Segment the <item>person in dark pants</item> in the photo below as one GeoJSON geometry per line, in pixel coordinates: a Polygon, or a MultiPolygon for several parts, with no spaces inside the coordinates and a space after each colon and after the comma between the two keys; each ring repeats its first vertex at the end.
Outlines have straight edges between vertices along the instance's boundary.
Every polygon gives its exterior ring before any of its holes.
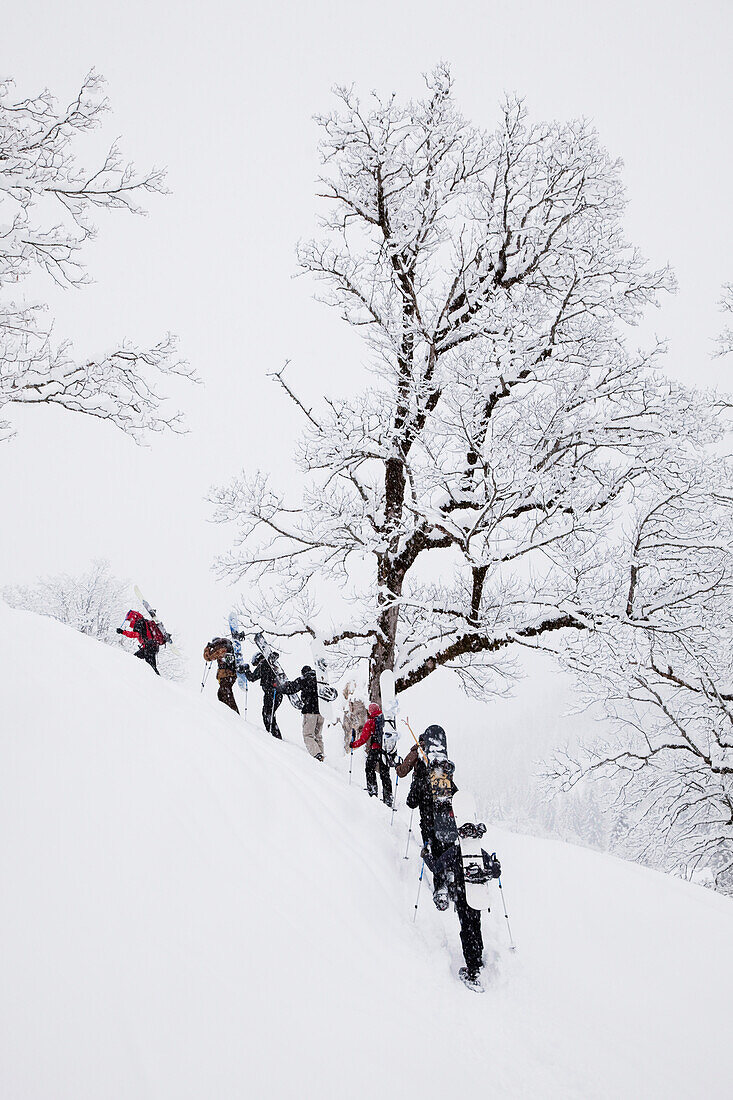
{"type": "Polygon", "coordinates": [[[203,655],[205,661],[210,662],[216,660],[218,665],[217,674],[218,687],[217,698],[231,709],[239,714],[239,710],[232,689],[237,677],[236,660],[232,640],[227,638],[216,637],[205,646],[203,655]]]}
{"type": "Polygon", "coordinates": [[[454,842],[440,851],[441,845],[436,843],[432,850],[440,853],[434,860],[427,856],[425,861],[433,874],[435,904],[441,910],[446,910],[451,899],[454,903],[459,922],[461,944],[466,965],[467,975],[470,981],[475,982],[483,963],[483,943],[480,912],[470,907],[467,902],[462,860],[458,842],[454,842]]]}
{"type": "MultiPolygon", "coordinates": [[[[275,738],[282,739],[282,735],[276,719],[276,712],[282,702],[283,696],[282,692],[278,686],[275,674],[267,660],[258,652],[252,660],[252,666],[245,664],[244,669],[245,676],[249,682],[260,681],[263,692],[263,699],[262,716],[265,729],[275,738]]],[[[274,656],[275,660],[279,655],[275,652],[274,656]]]]}
{"type": "Polygon", "coordinates": [[[161,646],[172,640],[170,636],[163,633],[154,619],[147,619],[139,612],[131,610],[128,614],[122,627],[117,627],[117,633],[136,640],[140,646],[134,656],[147,662],[153,669],[156,675],[160,675],[157,666],[157,655],[161,646]]]}
{"type": "Polygon", "coordinates": [[[350,747],[356,749],[367,743],[365,766],[365,776],[369,795],[374,797],[378,796],[378,788],[376,774],[378,769],[381,779],[383,800],[387,806],[392,806],[392,786],[389,765],[384,756],[382,749],[382,742],[384,731],[384,717],[379,704],[371,703],[368,709],[368,718],[358,739],[353,740],[350,747]]]}
{"type": "Polygon", "coordinates": [[[311,666],[303,666],[301,670],[301,676],[282,685],[282,691],[289,695],[301,692],[303,723],[302,729],[304,743],[309,753],[320,762],[324,762],[324,748],[322,734],[324,719],[320,712],[317,678],[315,671],[311,666]]]}
{"type": "MultiPolygon", "coordinates": [[[[457,827],[453,837],[440,840],[436,833],[435,822],[435,806],[430,784],[430,765],[434,762],[432,746],[442,745],[436,757],[445,759],[445,734],[441,727],[430,726],[418,739],[418,744],[412,747],[401,763],[396,766],[397,775],[404,779],[411,771],[414,777],[406,801],[409,808],[419,808],[421,833],[423,840],[422,856],[433,875],[434,901],[438,909],[445,910],[452,899],[459,920],[461,944],[466,964],[465,977],[471,983],[477,983],[483,959],[483,942],[481,926],[481,913],[468,905],[457,827]]],[[[494,877],[499,877],[501,870],[499,862],[483,852],[484,864],[494,877]]],[[[451,799],[458,789],[451,779],[451,799]]]]}

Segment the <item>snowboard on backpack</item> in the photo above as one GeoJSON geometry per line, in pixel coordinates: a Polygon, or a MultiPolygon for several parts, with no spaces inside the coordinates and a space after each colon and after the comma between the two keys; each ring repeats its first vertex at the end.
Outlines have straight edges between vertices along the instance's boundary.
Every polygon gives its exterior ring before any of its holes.
{"type": "Polygon", "coordinates": [[[319,637],[313,637],[311,645],[313,664],[316,675],[318,697],[322,704],[321,710],[327,722],[331,724],[334,720],[332,703],[338,696],[337,690],[329,684],[329,668],[324,644],[319,637]]]}
{"type": "Polygon", "coordinates": [[[490,911],[493,904],[498,904],[498,885],[491,872],[485,865],[482,846],[482,839],[486,831],[486,826],[479,822],[472,795],[462,790],[456,793],[454,804],[465,886],[467,904],[473,909],[490,911]]]}
{"type": "Polygon", "coordinates": [[[229,629],[231,634],[235,660],[235,667],[237,675],[237,682],[240,689],[246,692],[248,689],[248,682],[244,673],[243,668],[244,662],[241,645],[241,632],[239,626],[239,621],[235,612],[231,612],[228,618],[229,629]]]}
{"type": "Polygon", "coordinates": [[[384,719],[382,737],[382,750],[389,764],[393,764],[395,760],[398,738],[396,718],[399,707],[395,693],[395,679],[393,670],[384,670],[380,676],[380,693],[382,714],[384,719]]]}
{"type": "Polygon", "coordinates": [[[456,789],[453,779],[455,767],[447,755],[447,742],[445,732],[440,726],[430,726],[423,732],[421,753],[427,767],[428,784],[433,804],[434,830],[436,837],[443,846],[457,843],[458,837],[452,802],[456,789]]]}
{"type": "MultiPolygon", "coordinates": [[[[137,599],[141,602],[147,613],[166,638],[170,640],[170,635],[161,620],[157,617],[157,613],[152,609],[149,603],[145,600],[139,587],[135,584],[134,591],[137,599]]],[[[181,651],[169,640],[165,643],[169,646],[170,651],[179,656],[181,651]]]]}
{"type": "Polygon", "coordinates": [[[428,781],[433,803],[434,832],[437,839],[442,845],[449,845],[458,842],[458,834],[452,802],[455,787],[453,782],[454,764],[447,758],[431,760],[428,756],[428,781]]]}
{"type": "MultiPolygon", "coordinates": [[[[284,672],[280,664],[275,650],[266,639],[263,632],[259,632],[254,635],[254,641],[257,648],[267,662],[275,677],[276,684],[280,688],[288,682],[288,678],[284,672]]],[[[302,698],[300,693],[286,695],[288,699],[295,709],[302,710],[303,703],[302,698]]]]}

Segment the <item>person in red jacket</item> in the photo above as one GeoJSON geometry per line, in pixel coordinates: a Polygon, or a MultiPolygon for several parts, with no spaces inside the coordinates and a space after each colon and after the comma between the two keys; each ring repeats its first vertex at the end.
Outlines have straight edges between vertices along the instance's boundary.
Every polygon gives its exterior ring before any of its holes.
{"type": "Polygon", "coordinates": [[[379,704],[371,703],[368,709],[368,718],[364,725],[360,737],[352,741],[350,748],[358,748],[367,743],[367,752],[365,764],[365,776],[367,784],[367,790],[370,796],[378,797],[378,789],[376,773],[378,767],[382,783],[383,800],[387,806],[392,806],[392,786],[389,766],[382,751],[382,741],[384,730],[384,718],[379,704]]]}
{"type": "Polygon", "coordinates": [[[172,640],[169,635],[165,635],[153,618],[147,619],[138,611],[130,610],[122,627],[117,628],[117,633],[122,634],[137,641],[140,647],[135,654],[136,657],[145,660],[153,669],[156,674],[160,675],[156,662],[157,654],[161,646],[172,640]]]}

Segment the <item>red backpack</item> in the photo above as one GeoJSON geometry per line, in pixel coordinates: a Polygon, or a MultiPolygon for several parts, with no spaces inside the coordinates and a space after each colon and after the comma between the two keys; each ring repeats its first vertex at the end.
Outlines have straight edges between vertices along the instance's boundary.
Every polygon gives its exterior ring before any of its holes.
{"type": "Polygon", "coordinates": [[[158,646],[166,644],[166,638],[154,620],[145,618],[140,612],[134,611],[130,611],[126,620],[132,633],[136,634],[142,643],[149,641],[154,641],[158,646]]]}
{"type": "Polygon", "coordinates": [[[154,620],[144,620],[147,628],[148,640],[153,640],[158,646],[166,644],[166,637],[161,630],[158,625],[154,620]]]}

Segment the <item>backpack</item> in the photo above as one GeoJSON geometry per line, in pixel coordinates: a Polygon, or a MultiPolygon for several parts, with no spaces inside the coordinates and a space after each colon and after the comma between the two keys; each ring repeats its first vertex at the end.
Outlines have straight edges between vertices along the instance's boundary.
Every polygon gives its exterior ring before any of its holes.
{"type": "Polygon", "coordinates": [[[389,725],[387,725],[384,715],[381,714],[376,717],[373,740],[378,741],[384,754],[388,756],[392,755],[396,749],[398,736],[393,720],[389,720],[389,725]]]}
{"type": "Polygon", "coordinates": [[[215,660],[220,661],[225,661],[231,655],[231,643],[227,644],[227,640],[217,637],[207,644],[204,650],[204,659],[208,662],[215,660]]]}
{"type": "Polygon", "coordinates": [[[144,620],[147,637],[147,641],[151,641],[160,646],[166,644],[166,637],[161,630],[158,625],[154,620],[144,620]]]}
{"type": "Polygon", "coordinates": [[[436,761],[431,764],[428,771],[428,782],[434,803],[444,803],[451,801],[454,791],[454,785],[452,777],[454,772],[454,763],[446,759],[436,761]]]}

